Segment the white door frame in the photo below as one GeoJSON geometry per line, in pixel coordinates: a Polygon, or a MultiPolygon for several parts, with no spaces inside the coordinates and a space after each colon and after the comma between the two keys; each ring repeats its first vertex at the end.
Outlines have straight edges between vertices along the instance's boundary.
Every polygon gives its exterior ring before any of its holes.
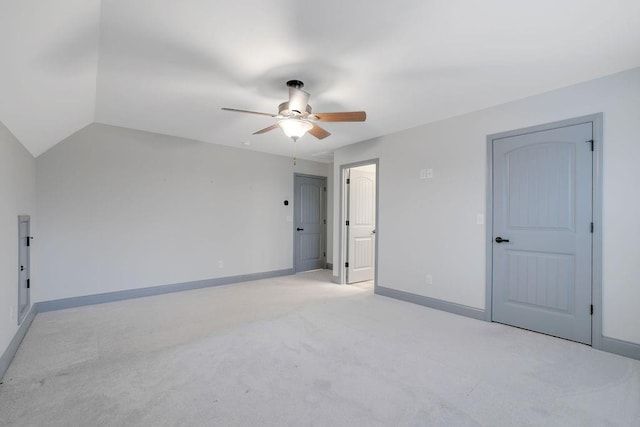
{"type": "Polygon", "coordinates": [[[488,164],[487,185],[486,220],[486,295],[485,320],[492,321],[493,257],[493,141],[497,139],[586,123],[592,123],[594,143],[592,190],[592,212],[594,225],[592,245],[592,301],[594,309],[591,321],[592,347],[598,349],[602,349],[602,192],[603,136],[603,113],[594,114],[505,132],[494,134],[487,136],[487,158],[488,164]]]}
{"type": "Polygon", "coordinates": [[[347,208],[347,200],[346,181],[345,174],[347,169],[363,166],[372,165],[376,165],[375,186],[375,227],[376,233],[375,244],[374,287],[374,293],[377,292],[378,284],[378,268],[379,264],[378,259],[380,235],[379,218],[379,158],[341,165],[339,177],[340,183],[340,198],[339,221],[339,263],[337,284],[346,284],[346,270],[345,266],[347,250],[347,232],[346,228],[347,208]]]}

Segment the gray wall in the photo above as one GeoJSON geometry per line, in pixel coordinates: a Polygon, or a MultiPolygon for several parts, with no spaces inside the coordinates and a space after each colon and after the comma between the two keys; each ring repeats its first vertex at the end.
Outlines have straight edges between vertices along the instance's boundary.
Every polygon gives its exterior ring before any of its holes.
{"type": "Polygon", "coordinates": [[[37,272],[41,280],[34,290],[35,301],[42,301],[160,285],[293,268],[293,228],[287,217],[293,215],[292,204],[285,208],[283,200],[293,201],[293,177],[295,172],[326,176],[330,165],[299,160],[295,168],[289,158],[93,123],[37,158],[37,198],[39,219],[37,272]],[[218,260],[224,260],[224,268],[218,268],[218,260]]]}
{"type": "Polygon", "coordinates": [[[486,213],[487,152],[486,135],[599,112],[604,112],[603,231],[603,332],[605,336],[640,344],[640,311],[637,307],[640,296],[640,232],[638,186],[640,177],[640,68],[625,72],[465,115],[349,146],[337,151],[334,158],[334,275],[338,273],[338,251],[339,173],[341,165],[379,157],[379,285],[416,294],[482,309],[485,305],[485,225],[476,224],[476,215],[486,213]],[[419,170],[433,168],[434,179],[419,180],[419,170]],[[426,274],[433,275],[433,285],[426,285],[426,274]]]}
{"type": "MultiPolygon", "coordinates": [[[[18,215],[31,215],[31,222],[32,232],[37,232],[37,227],[35,215],[36,205],[35,199],[36,193],[36,183],[35,160],[0,121],[0,356],[4,352],[17,331],[18,277],[18,215]]],[[[33,281],[37,284],[37,276],[32,273],[33,281]]]]}

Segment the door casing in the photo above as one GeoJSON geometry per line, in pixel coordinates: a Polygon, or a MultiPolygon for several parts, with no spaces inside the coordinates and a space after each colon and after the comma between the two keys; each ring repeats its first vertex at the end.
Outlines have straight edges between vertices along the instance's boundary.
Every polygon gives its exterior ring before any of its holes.
{"type": "Polygon", "coordinates": [[[485,320],[492,322],[493,260],[493,140],[569,126],[586,123],[592,123],[593,129],[594,147],[592,185],[592,210],[594,226],[592,252],[592,300],[594,311],[591,320],[592,342],[591,347],[602,350],[602,190],[603,138],[603,113],[588,115],[515,130],[493,134],[487,136],[487,191],[486,214],[486,291],[485,320]]]}

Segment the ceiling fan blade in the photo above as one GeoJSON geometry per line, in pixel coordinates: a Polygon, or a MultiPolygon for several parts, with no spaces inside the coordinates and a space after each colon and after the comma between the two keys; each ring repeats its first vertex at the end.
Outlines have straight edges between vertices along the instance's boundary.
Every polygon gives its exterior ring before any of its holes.
{"type": "Polygon", "coordinates": [[[301,114],[305,112],[306,110],[310,94],[296,87],[289,87],[289,100],[288,109],[291,111],[296,111],[301,114]]]}
{"type": "Polygon", "coordinates": [[[319,126],[315,124],[314,124],[312,128],[308,131],[308,133],[319,139],[323,139],[329,136],[330,134],[329,132],[319,126]]]}
{"type": "Polygon", "coordinates": [[[275,124],[257,131],[253,133],[253,135],[266,133],[279,127],[277,126],[279,125],[275,124]]]}
{"type": "Polygon", "coordinates": [[[258,115],[262,115],[271,117],[275,117],[278,115],[268,113],[258,112],[246,110],[237,109],[222,107],[221,109],[225,111],[237,112],[254,114],[258,115]]]}
{"type": "Polygon", "coordinates": [[[362,111],[356,111],[352,112],[341,112],[319,113],[313,113],[313,116],[317,117],[317,121],[332,122],[362,122],[366,120],[366,112],[362,111]]]}

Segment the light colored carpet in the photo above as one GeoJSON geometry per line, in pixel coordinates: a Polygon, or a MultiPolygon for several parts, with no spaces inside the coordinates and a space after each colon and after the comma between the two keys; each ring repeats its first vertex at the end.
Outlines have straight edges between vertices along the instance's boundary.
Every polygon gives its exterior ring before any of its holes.
{"type": "Polygon", "coordinates": [[[501,325],[478,321],[375,295],[369,286],[339,286],[330,283],[329,273],[325,271],[38,314],[0,386],[0,425],[40,426],[206,425],[349,426],[403,425],[422,426],[640,426],[640,361],[597,351],[582,345],[501,325]]]}

